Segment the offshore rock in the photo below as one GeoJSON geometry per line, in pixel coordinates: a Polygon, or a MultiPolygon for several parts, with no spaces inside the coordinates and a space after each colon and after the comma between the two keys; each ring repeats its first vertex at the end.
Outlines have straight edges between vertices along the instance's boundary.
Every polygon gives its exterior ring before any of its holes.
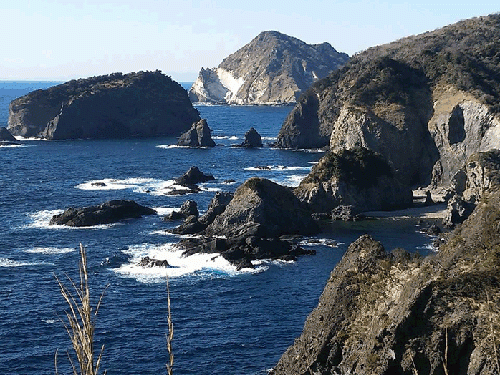
{"type": "Polygon", "coordinates": [[[259,133],[252,127],[245,133],[244,140],[240,146],[242,147],[249,148],[256,148],[261,147],[263,146],[261,137],[259,133]]]}
{"type": "Polygon", "coordinates": [[[163,220],[166,221],[171,221],[176,220],[185,219],[190,216],[194,216],[198,218],[199,214],[197,206],[197,202],[193,200],[187,200],[181,205],[180,210],[181,211],[175,211],[175,210],[168,214],[164,216],[163,220]]]}
{"type": "MultiPolygon", "coordinates": [[[[365,148],[360,147],[350,150],[344,150],[337,153],[329,152],[320,159],[319,163],[314,166],[309,174],[294,191],[295,195],[302,201],[308,204],[315,213],[327,213],[339,206],[350,206],[349,217],[364,211],[387,210],[411,206],[413,201],[411,186],[402,183],[397,179],[388,163],[378,154],[365,148]]],[[[334,210],[332,218],[337,218],[334,210]]],[[[339,217],[343,217],[341,211],[339,217]]]]}
{"type": "Polygon", "coordinates": [[[152,258],[151,258],[147,256],[143,258],[142,258],[140,262],[139,261],[139,266],[151,268],[154,267],[170,267],[170,266],[167,260],[160,260],[152,258]]]}
{"type": "Polygon", "coordinates": [[[175,180],[176,183],[183,186],[190,187],[194,186],[199,183],[207,182],[208,181],[215,180],[214,176],[209,174],[205,174],[199,170],[199,168],[193,165],[185,174],[175,180]]]}
{"type": "Polygon", "coordinates": [[[276,31],[264,31],[246,45],[223,60],[217,68],[209,69],[202,68],[198,78],[189,91],[189,97],[194,102],[207,102],[225,104],[282,104],[295,103],[301,92],[305,91],[311,84],[346,63],[348,55],[338,52],[328,43],[309,45],[297,39],[280,33],[276,31]]]}
{"type": "Polygon", "coordinates": [[[82,227],[109,224],[117,222],[126,219],[139,218],[145,215],[153,215],[157,213],[155,210],[138,204],[130,200],[113,200],[99,205],[80,208],[68,208],[63,213],[53,216],[50,221],[50,225],[66,225],[76,227],[82,227]]]}
{"type": "Polygon", "coordinates": [[[208,226],[210,224],[214,221],[217,216],[223,213],[229,203],[232,199],[234,195],[233,193],[225,192],[217,192],[214,197],[211,201],[206,212],[199,218],[200,222],[208,226]]]}
{"type": "Polygon", "coordinates": [[[463,21],[425,34],[404,38],[392,43],[371,48],[353,57],[346,65],[314,84],[302,97],[284,122],[278,136],[277,146],[287,148],[318,148],[327,147],[336,152],[361,146],[379,153],[391,166],[395,174],[404,184],[425,186],[432,182],[433,187],[447,187],[455,174],[472,154],[498,148],[500,144],[500,86],[497,78],[500,73],[500,61],[491,56],[500,46],[496,41],[500,40],[500,14],[463,21]]]}
{"type": "Polygon", "coordinates": [[[494,190],[486,193],[471,216],[450,235],[446,244],[441,245],[438,253],[425,259],[398,249],[388,254],[379,242],[366,235],[353,242],[330,276],[316,307],[306,320],[302,334],[283,355],[271,373],[275,375],[318,374],[365,375],[410,374],[430,375],[445,374],[483,375],[499,373],[497,343],[500,315],[500,191],[494,190]]]}
{"type": "Polygon", "coordinates": [[[9,132],[9,130],[4,127],[0,127],[0,142],[5,143],[9,142],[10,143],[16,143],[17,141],[15,137],[9,132]]]}
{"type": "Polygon", "coordinates": [[[211,129],[209,128],[205,119],[204,119],[192,124],[191,129],[186,132],[182,134],[177,143],[177,145],[181,146],[196,147],[213,147],[216,145],[211,136],[211,129]]]}
{"type": "Polygon", "coordinates": [[[116,73],[109,75],[71,81],[43,90],[37,90],[12,101],[9,108],[9,129],[13,135],[51,139],[91,139],[177,136],[189,129],[193,123],[200,120],[199,113],[192,105],[184,89],[177,83],[159,71],[124,74],[116,73]]]}

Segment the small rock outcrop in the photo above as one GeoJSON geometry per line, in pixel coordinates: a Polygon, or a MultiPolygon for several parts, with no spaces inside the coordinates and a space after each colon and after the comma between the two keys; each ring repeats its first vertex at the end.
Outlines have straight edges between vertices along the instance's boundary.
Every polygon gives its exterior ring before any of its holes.
{"type": "Polygon", "coordinates": [[[175,179],[175,183],[183,186],[190,187],[194,186],[199,183],[207,182],[208,181],[215,180],[214,176],[209,174],[205,174],[199,170],[199,168],[195,166],[191,166],[189,170],[180,177],[175,179]]]}
{"type": "Polygon", "coordinates": [[[350,150],[344,150],[337,153],[329,152],[320,159],[319,163],[314,166],[309,174],[294,191],[295,195],[302,201],[307,203],[314,212],[321,213],[328,213],[339,206],[350,206],[350,216],[366,211],[379,210],[388,210],[412,206],[412,188],[402,183],[396,178],[390,166],[380,155],[361,147],[350,150]]]}
{"type": "Polygon", "coordinates": [[[258,148],[263,146],[261,137],[259,133],[252,127],[245,133],[244,140],[240,145],[241,147],[250,148],[258,148]]]}
{"type": "Polygon", "coordinates": [[[352,243],[332,273],[316,307],[306,320],[302,334],[283,355],[271,373],[272,375],[329,374],[385,375],[390,374],[447,374],[482,375],[499,373],[497,348],[500,314],[500,192],[496,190],[487,193],[470,217],[451,234],[446,244],[442,245],[436,255],[423,259],[399,249],[388,254],[379,242],[366,235],[352,243]]]}
{"type": "Polygon", "coordinates": [[[175,210],[168,214],[164,216],[163,220],[166,221],[171,221],[176,220],[185,219],[190,216],[193,216],[198,217],[199,215],[197,204],[197,202],[193,200],[187,200],[181,205],[180,210],[181,211],[175,211],[175,210]]]}
{"type": "Polygon", "coordinates": [[[309,212],[304,206],[293,194],[291,190],[268,180],[259,178],[251,178],[239,187],[233,195],[229,194],[219,193],[213,199],[208,210],[199,220],[194,217],[189,217],[184,224],[173,230],[174,233],[185,234],[200,233],[200,237],[181,240],[178,246],[184,250],[186,255],[197,253],[221,253],[223,257],[239,268],[252,267],[251,261],[257,259],[286,259],[291,260],[300,255],[312,253],[279,237],[286,235],[307,235],[317,233],[319,228],[309,212]]]}
{"type": "Polygon", "coordinates": [[[139,261],[139,266],[144,267],[152,268],[153,267],[170,267],[170,266],[167,260],[160,260],[146,256],[147,257],[142,258],[140,262],[139,261]]]}
{"type": "Polygon", "coordinates": [[[223,60],[217,68],[209,69],[202,68],[197,79],[189,91],[189,97],[194,102],[206,102],[224,104],[282,104],[295,103],[301,92],[305,90],[314,82],[324,77],[330,72],[346,63],[349,58],[347,54],[338,52],[328,43],[313,45],[307,44],[295,38],[273,31],[264,31],[246,45],[223,60]]]}
{"type": "Polygon", "coordinates": [[[59,139],[91,139],[178,136],[189,129],[193,123],[200,120],[199,112],[192,106],[185,90],[176,82],[159,71],[124,74],[116,73],[109,75],[71,81],[43,90],[37,90],[12,101],[9,108],[9,121],[8,128],[12,134],[25,137],[34,137],[54,140],[59,139]]]}
{"type": "Polygon", "coordinates": [[[68,208],[63,213],[53,216],[50,221],[50,225],[64,225],[76,227],[83,227],[107,224],[118,222],[125,219],[139,218],[145,215],[153,215],[157,213],[155,210],[141,205],[131,200],[113,200],[99,205],[80,208],[68,208]]]}
{"type": "Polygon", "coordinates": [[[216,145],[211,136],[211,130],[208,126],[206,119],[201,119],[201,120],[193,124],[190,130],[182,134],[177,143],[177,145],[181,146],[196,147],[213,147],[216,145]]]}
{"type": "Polygon", "coordinates": [[[16,143],[17,141],[15,137],[9,132],[9,130],[4,127],[0,127],[0,142],[3,143],[16,143]]]}

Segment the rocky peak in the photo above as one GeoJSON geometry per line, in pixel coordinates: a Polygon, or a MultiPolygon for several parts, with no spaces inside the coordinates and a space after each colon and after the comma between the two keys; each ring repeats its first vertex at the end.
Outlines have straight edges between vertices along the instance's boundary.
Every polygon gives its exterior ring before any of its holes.
{"type": "Polygon", "coordinates": [[[190,98],[194,102],[209,102],[233,104],[282,104],[295,102],[301,92],[308,88],[311,84],[345,63],[349,59],[346,54],[338,52],[327,43],[312,45],[306,43],[296,38],[274,31],[263,31],[249,43],[236,52],[225,58],[217,68],[209,69],[202,69],[198,78],[189,91],[190,98]]]}

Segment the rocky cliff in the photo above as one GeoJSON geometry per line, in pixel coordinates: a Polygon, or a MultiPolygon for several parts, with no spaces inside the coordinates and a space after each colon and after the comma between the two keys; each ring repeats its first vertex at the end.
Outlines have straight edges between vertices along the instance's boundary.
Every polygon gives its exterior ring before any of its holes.
{"type": "Polygon", "coordinates": [[[407,184],[428,184],[432,181],[434,186],[448,185],[458,169],[463,166],[469,156],[477,152],[500,147],[500,51],[500,14],[468,20],[417,36],[408,37],[389,44],[371,48],[353,57],[346,65],[313,85],[302,97],[283,124],[277,140],[278,146],[286,148],[315,148],[328,147],[334,152],[361,146],[379,153],[389,163],[397,175],[407,184]]]}
{"type": "Polygon", "coordinates": [[[205,102],[235,104],[280,104],[296,102],[301,92],[307,89],[311,84],[344,64],[348,59],[348,55],[336,51],[330,44],[326,43],[315,45],[306,44],[298,39],[273,31],[265,31],[260,34],[249,43],[233,54],[224,59],[217,68],[201,70],[198,78],[189,91],[189,96],[193,102],[205,102]]]}
{"type": "Polygon", "coordinates": [[[193,108],[185,91],[180,85],[160,72],[161,71],[132,73],[124,75],[120,73],[71,81],[45,90],[37,90],[11,102],[9,110],[9,123],[8,128],[12,134],[27,137],[35,137],[49,139],[87,139],[176,136],[189,129],[194,122],[200,120],[197,110],[193,108]]]}
{"type": "Polygon", "coordinates": [[[497,184],[485,194],[473,213],[461,226],[452,233],[436,255],[423,259],[397,248],[388,254],[379,242],[366,235],[361,237],[350,246],[340,263],[334,269],[319,300],[318,305],[306,320],[302,334],[283,355],[273,371],[273,375],[309,374],[406,375],[453,374],[474,375],[499,374],[500,300],[500,192],[497,184]]]}

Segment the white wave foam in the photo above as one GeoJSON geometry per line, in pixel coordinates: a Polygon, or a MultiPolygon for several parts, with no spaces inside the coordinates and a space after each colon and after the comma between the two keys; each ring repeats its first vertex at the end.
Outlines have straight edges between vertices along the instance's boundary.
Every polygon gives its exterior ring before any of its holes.
{"type": "Polygon", "coordinates": [[[219,136],[215,135],[217,136],[212,136],[212,139],[217,140],[236,140],[240,139],[239,137],[232,135],[234,136],[219,136]]]}
{"type": "Polygon", "coordinates": [[[155,207],[153,208],[157,213],[158,215],[163,216],[172,213],[177,208],[169,207],[155,207]]]}
{"type": "MultiPolygon", "coordinates": [[[[83,190],[120,190],[131,189],[134,193],[139,193],[157,195],[162,195],[167,194],[175,190],[182,191],[189,191],[189,188],[181,185],[176,184],[174,180],[162,180],[150,178],[130,178],[121,180],[117,179],[111,179],[91,180],[78,185],[74,187],[83,190]]],[[[208,190],[202,187],[201,190],[208,190]]]]}
{"type": "Polygon", "coordinates": [[[266,267],[258,267],[255,269],[246,269],[239,271],[219,254],[215,253],[211,254],[196,254],[186,257],[182,255],[183,251],[175,248],[173,244],[164,244],[160,245],[146,244],[134,245],[123,251],[125,253],[132,256],[130,263],[122,265],[120,268],[113,270],[117,273],[125,277],[131,277],[141,282],[148,283],[163,282],[167,276],[170,278],[176,278],[185,276],[216,277],[234,276],[243,273],[255,273],[264,271],[266,267]],[[143,267],[138,265],[141,259],[146,256],[159,260],[167,260],[171,267],[143,267]]]}
{"type": "Polygon", "coordinates": [[[28,147],[27,145],[17,144],[0,144],[0,148],[19,148],[28,147]]]}
{"type": "Polygon", "coordinates": [[[172,145],[158,145],[155,147],[164,149],[181,148],[189,148],[189,146],[183,146],[174,144],[172,145]]]}
{"type": "Polygon", "coordinates": [[[15,139],[19,141],[48,141],[47,139],[32,137],[26,137],[18,136],[14,136],[15,139]]]}
{"type": "Polygon", "coordinates": [[[338,243],[338,242],[332,239],[324,238],[310,238],[302,241],[298,244],[304,246],[304,245],[311,246],[328,246],[333,248],[337,248],[342,243],[338,243]]]}
{"type": "Polygon", "coordinates": [[[295,187],[299,186],[300,182],[308,175],[292,175],[286,177],[283,183],[286,186],[291,187],[295,187]]]}
{"type": "Polygon", "coordinates": [[[16,261],[6,258],[4,258],[0,257],[0,267],[21,267],[30,266],[49,265],[53,265],[52,263],[36,262],[22,262],[16,261]]]}
{"type": "Polygon", "coordinates": [[[34,247],[36,248],[32,248],[24,250],[25,253],[39,254],[50,255],[60,254],[64,254],[76,251],[76,249],[74,248],[64,248],[48,247],[42,248],[44,247],[34,247]]]}
{"type": "Polygon", "coordinates": [[[264,166],[252,167],[248,167],[244,168],[244,170],[249,171],[310,171],[312,167],[308,166],[303,167],[299,166],[288,166],[276,165],[278,166],[272,165],[266,165],[264,166]]]}
{"type": "Polygon", "coordinates": [[[275,141],[277,140],[277,137],[261,137],[262,140],[275,141]]]}

